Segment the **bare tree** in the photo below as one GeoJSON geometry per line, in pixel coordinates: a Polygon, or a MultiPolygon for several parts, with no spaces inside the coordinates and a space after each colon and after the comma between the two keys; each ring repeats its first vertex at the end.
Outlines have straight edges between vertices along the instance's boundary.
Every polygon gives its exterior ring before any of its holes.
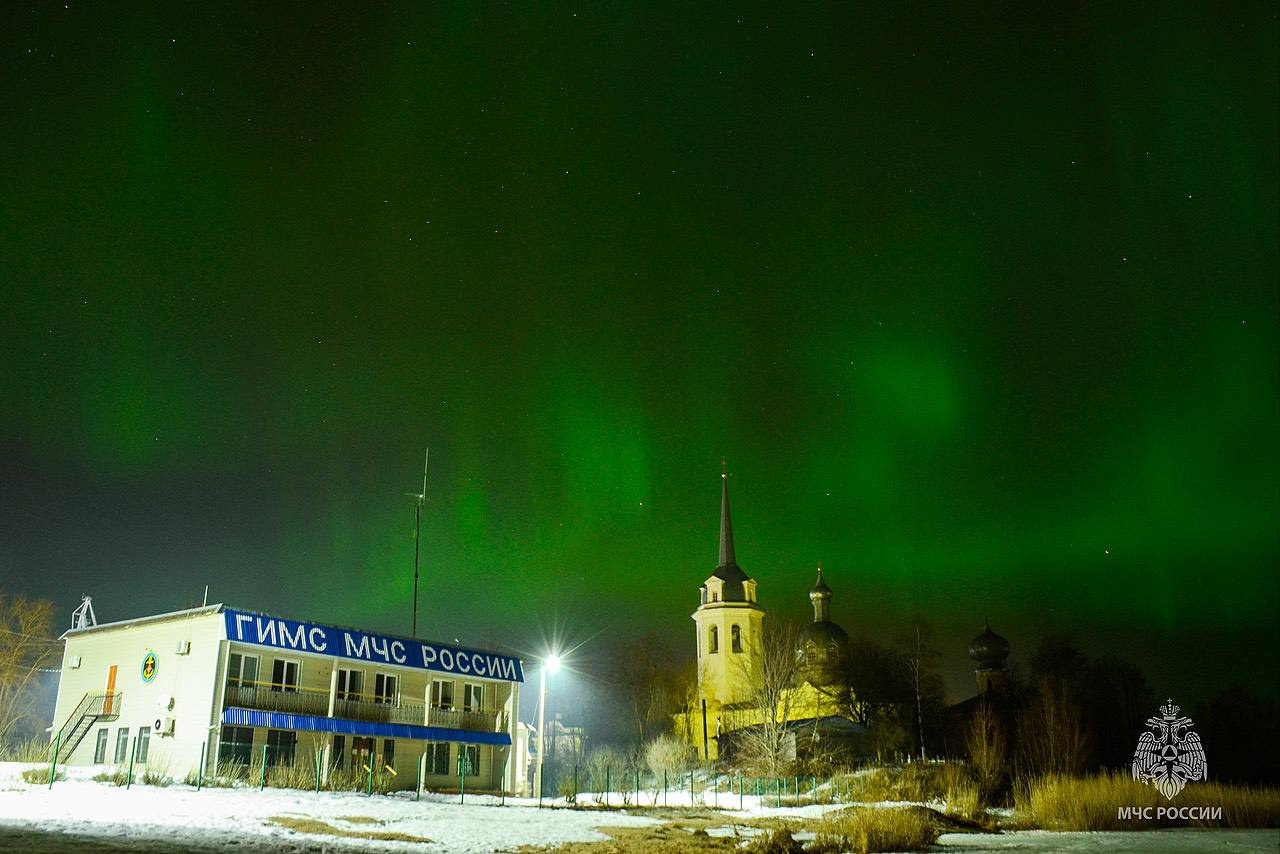
{"type": "Polygon", "coordinates": [[[1008,747],[1004,724],[992,703],[985,698],[980,698],[973,716],[970,720],[966,740],[971,762],[978,778],[980,803],[989,803],[1002,786],[1007,769],[1007,757],[1008,747]]]}
{"type": "Polygon", "coordinates": [[[929,643],[931,632],[928,626],[917,620],[914,624],[911,631],[900,640],[899,645],[905,668],[905,672],[914,696],[918,734],[919,754],[921,759],[926,758],[924,715],[925,696],[929,689],[929,683],[935,678],[935,670],[938,654],[929,643]]]}
{"type": "Polygon", "coordinates": [[[1088,759],[1088,740],[1081,722],[1081,711],[1068,686],[1063,680],[1042,676],[1035,692],[1022,712],[1019,722],[1018,744],[1023,765],[1033,774],[1078,774],[1084,770],[1088,759]]]}
{"type": "Polygon", "coordinates": [[[650,634],[638,640],[621,644],[613,657],[614,664],[609,675],[609,687],[627,724],[624,741],[637,749],[651,738],[667,729],[671,720],[671,713],[679,707],[681,697],[678,670],[672,663],[668,649],[656,635],[650,634]]]}
{"type": "Polygon", "coordinates": [[[787,760],[787,740],[791,715],[791,703],[794,690],[798,685],[802,661],[799,654],[801,634],[793,623],[775,623],[766,619],[756,655],[742,656],[738,663],[746,683],[750,688],[749,697],[741,714],[741,722],[751,725],[735,728],[734,741],[741,758],[747,764],[756,766],[769,775],[777,775],[787,760]]]}
{"type": "Polygon", "coordinates": [[[34,716],[35,697],[32,688],[38,672],[56,662],[61,652],[61,643],[52,637],[54,613],[53,603],[48,600],[33,600],[21,595],[10,597],[0,594],[0,742],[6,741],[21,725],[34,716]]]}

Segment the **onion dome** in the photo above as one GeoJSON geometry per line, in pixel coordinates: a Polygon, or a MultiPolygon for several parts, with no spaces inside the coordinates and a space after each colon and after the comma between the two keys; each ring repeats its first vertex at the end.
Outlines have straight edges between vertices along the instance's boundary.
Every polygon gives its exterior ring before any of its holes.
{"type": "Polygon", "coordinates": [[[971,641],[968,652],[969,656],[977,662],[980,669],[998,669],[1002,667],[1010,652],[1010,645],[1007,639],[994,632],[986,620],[984,631],[971,641]]]}

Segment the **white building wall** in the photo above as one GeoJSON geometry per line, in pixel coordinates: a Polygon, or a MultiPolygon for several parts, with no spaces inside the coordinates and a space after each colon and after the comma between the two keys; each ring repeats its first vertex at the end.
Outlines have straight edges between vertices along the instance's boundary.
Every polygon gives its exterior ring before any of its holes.
{"type": "Polygon", "coordinates": [[[222,616],[213,609],[201,609],[154,620],[142,620],[67,634],[51,739],[64,727],[86,693],[107,692],[110,668],[116,666],[115,691],[120,693],[118,720],[96,723],[70,756],[63,752],[62,759],[71,764],[92,764],[98,730],[109,729],[106,763],[113,763],[119,729],[128,728],[131,746],[142,726],[150,729],[147,766],[180,779],[198,765],[202,746],[211,734],[220,643],[224,634],[222,616]],[[149,651],[155,653],[157,666],[154,679],[148,684],[142,677],[142,664],[149,651]],[[174,719],[173,736],[163,734],[169,717],[174,719]],[[189,652],[179,653],[179,643],[190,643],[189,652]]]}

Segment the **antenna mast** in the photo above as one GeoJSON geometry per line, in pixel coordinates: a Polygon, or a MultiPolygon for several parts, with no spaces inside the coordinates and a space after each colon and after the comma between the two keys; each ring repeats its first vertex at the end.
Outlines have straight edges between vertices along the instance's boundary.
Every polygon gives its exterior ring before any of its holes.
{"type": "Polygon", "coordinates": [[[422,511],[425,500],[426,492],[427,470],[429,458],[429,448],[424,454],[424,467],[421,493],[411,495],[416,498],[415,507],[415,540],[413,596],[411,637],[416,638],[416,630],[418,607],[419,568],[420,542],[420,526],[422,511]]]}

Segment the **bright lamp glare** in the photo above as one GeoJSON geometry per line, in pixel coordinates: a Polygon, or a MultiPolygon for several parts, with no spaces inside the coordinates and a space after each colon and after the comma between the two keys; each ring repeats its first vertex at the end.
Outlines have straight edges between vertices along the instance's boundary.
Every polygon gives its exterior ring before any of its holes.
{"type": "Polygon", "coordinates": [[[559,671],[561,667],[561,657],[557,654],[551,654],[546,660],[545,665],[549,673],[555,673],[559,671]]]}

